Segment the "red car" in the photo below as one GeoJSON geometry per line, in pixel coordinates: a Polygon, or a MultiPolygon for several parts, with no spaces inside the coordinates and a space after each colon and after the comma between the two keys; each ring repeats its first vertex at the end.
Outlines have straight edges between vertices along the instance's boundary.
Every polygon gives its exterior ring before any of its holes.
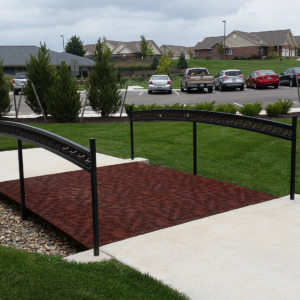
{"type": "Polygon", "coordinates": [[[254,87],[252,88],[257,89],[260,87],[274,86],[274,88],[278,88],[279,82],[279,77],[274,71],[270,70],[260,70],[258,71],[254,71],[251,75],[247,77],[246,82],[246,87],[254,87]]]}

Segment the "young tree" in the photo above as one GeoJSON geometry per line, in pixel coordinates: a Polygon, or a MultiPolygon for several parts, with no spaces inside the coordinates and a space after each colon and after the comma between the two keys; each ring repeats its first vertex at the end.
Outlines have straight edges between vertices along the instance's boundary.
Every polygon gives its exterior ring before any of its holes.
{"type": "Polygon", "coordinates": [[[150,44],[148,43],[146,55],[153,55],[154,53],[153,47],[152,44],[150,44]]]}
{"type": "Polygon", "coordinates": [[[160,64],[158,65],[155,73],[158,74],[165,74],[169,75],[171,71],[172,64],[172,60],[167,58],[165,55],[162,55],[160,60],[160,64]]]}
{"type": "Polygon", "coordinates": [[[6,113],[10,111],[11,106],[10,102],[11,103],[9,96],[9,89],[6,83],[4,78],[3,67],[2,68],[3,63],[3,59],[1,60],[0,58],[0,118],[6,113]]]}
{"type": "Polygon", "coordinates": [[[190,57],[190,59],[192,59],[194,55],[194,51],[192,49],[188,49],[188,54],[190,57]]]}
{"type": "Polygon", "coordinates": [[[76,81],[72,77],[69,68],[64,61],[59,65],[59,69],[56,74],[53,84],[49,90],[49,94],[45,96],[45,101],[47,105],[48,111],[55,120],[59,122],[71,122],[75,120],[78,116],[80,112],[81,106],[80,95],[77,91],[77,85],[76,81]]]}
{"type": "Polygon", "coordinates": [[[152,45],[147,42],[145,36],[143,35],[139,36],[141,37],[141,44],[140,53],[144,56],[149,55],[153,55],[153,49],[152,45]]]}
{"type": "Polygon", "coordinates": [[[166,54],[166,57],[172,59],[173,59],[174,53],[170,48],[166,54]]]}
{"type": "Polygon", "coordinates": [[[65,48],[65,51],[68,53],[83,57],[86,52],[87,51],[83,49],[83,43],[80,39],[80,37],[76,37],[76,35],[74,36],[72,36],[68,41],[65,48]]]}
{"type": "Polygon", "coordinates": [[[185,58],[185,54],[182,52],[181,52],[178,62],[177,66],[180,68],[187,68],[188,66],[187,62],[185,58]]]}
{"type": "Polygon", "coordinates": [[[219,44],[217,48],[217,53],[220,55],[224,55],[224,50],[225,52],[223,45],[219,44]]]}
{"type": "Polygon", "coordinates": [[[91,87],[89,94],[89,100],[93,110],[99,113],[101,112],[102,117],[105,117],[112,113],[114,113],[120,108],[121,104],[121,98],[122,98],[119,87],[117,83],[117,70],[114,69],[114,65],[111,61],[112,54],[110,50],[106,45],[106,39],[101,40],[101,38],[99,38],[95,46],[95,54],[94,58],[95,62],[95,67],[92,71],[89,78],[89,83],[91,87]]]}
{"type": "Polygon", "coordinates": [[[51,63],[51,58],[49,54],[49,49],[46,48],[45,42],[44,45],[40,44],[40,48],[37,57],[30,55],[30,60],[26,62],[27,78],[27,83],[24,90],[25,98],[25,102],[35,113],[40,114],[42,113],[35,94],[31,83],[33,83],[40,101],[43,110],[46,116],[48,113],[48,111],[46,103],[44,99],[49,93],[49,91],[53,83],[55,75],[55,67],[51,63]]]}
{"type": "Polygon", "coordinates": [[[156,70],[156,69],[159,64],[159,60],[157,56],[155,54],[152,58],[152,60],[150,66],[152,70],[156,70]]]}

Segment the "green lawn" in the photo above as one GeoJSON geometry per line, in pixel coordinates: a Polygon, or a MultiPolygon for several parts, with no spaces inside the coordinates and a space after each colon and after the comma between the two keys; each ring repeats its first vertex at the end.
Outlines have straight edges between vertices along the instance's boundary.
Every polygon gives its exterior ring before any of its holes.
{"type": "MultiPolygon", "coordinates": [[[[88,264],[67,263],[60,258],[44,256],[11,248],[0,246],[0,299],[186,299],[184,295],[180,294],[148,276],[121,264],[116,261],[88,264]]],[[[224,181],[278,196],[289,195],[290,157],[290,142],[260,134],[226,127],[203,124],[197,124],[198,133],[197,137],[198,155],[198,174],[206,177],[224,181]]],[[[192,173],[192,124],[181,122],[150,122],[148,123],[134,123],[135,141],[135,156],[149,158],[151,164],[192,173]]],[[[70,123],[66,124],[41,124],[37,126],[72,140],[88,148],[89,138],[96,138],[97,151],[102,153],[124,158],[130,158],[130,147],[129,124],[119,123],[104,124],[70,123]]],[[[17,148],[16,140],[0,136],[0,151],[17,148]]],[[[296,193],[299,193],[300,171],[297,167],[296,180],[296,193]]],[[[24,149],[33,146],[24,142],[24,149]]],[[[300,146],[299,131],[298,127],[298,147],[300,146]]],[[[290,123],[290,119],[280,121],[290,123]]],[[[300,160],[298,155],[297,159],[298,167],[300,160]]]]}
{"type": "MultiPolygon", "coordinates": [[[[213,125],[197,124],[198,134],[197,139],[198,145],[198,175],[223,181],[278,196],[289,195],[290,153],[291,144],[287,141],[247,131],[213,125]]],[[[148,158],[152,164],[191,173],[193,172],[192,151],[192,124],[181,122],[152,122],[147,123],[134,123],[135,156],[148,158]]],[[[130,145],[129,124],[119,123],[104,124],[70,123],[66,124],[41,124],[36,126],[67,138],[88,148],[89,138],[95,138],[98,152],[122,158],[130,158],[130,145]]],[[[16,140],[0,136],[0,150],[16,149],[16,140]]],[[[300,185],[300,171],[297,167],[296,187],[300,185]]],[[[298,147],[300,146],[299,129],[298,131],[298,147]]],[[[290,119],[283,122],[291,123],[290,119]]],[[[25,143],[25,147],[31,146],[25,143]]]]}
{"type": "Polygon", "coordinates": [[[145,275],[114,260],[99,263],[79,264],[67,262],[58,257],[52,257],[33,253],[29,253],[21,250],[0,246],[0,300],[25,299],[31,300],[54,299],[96,299],[110,300],[129,299],[145,300],[151,299],[155,300],[160,299],[187,299],[185,296],[166,286],[162,283],[152,278],[148,275],[145,275]]]}
{"type": "MultiPolygon", "coordinates": [[[[300,61],[295,61],[296,57],[287,59],[283,57],[281,62],[279,59],[269,60],[265,60],[261,59],[257,60],[213,60],[197,59],[193,59],[187,60],[189,67],[203,67],[207,68],[210,74],[217,75],[220,70],[227,69],[240,69],[246,81],[247,76],[251,74],[253,71],[258,70],[268,69],[272,70],[278,74],[286,70],[287,68],[300,66],[300,61]]],[[[148,88],[148,80],[135,82],[133,77],[132,79],[131,85],[137,85],[141,86],[146,89],[148,88]]],[[[172,87],[179,90],[180,86],[181,77],[177,76],[175,81],[172,82],[172,87]]],[[[178,61],[176,58],[173,62],[173,66],[177,65],[178,61]]],[[[172,77],[172,74],[169,76],[172,77]]]]}
{"type": "MultiPolygon", "coordinates": [[[[240,69],[243,74],[244,74],[245,78],[249,75],[256,70],[261,70],[268,69],[272,70],[276,73],[279,74],[287,69],[287,68],[300,66],[300,61],[295,61],[296,58],[289,58],[291,59],[282,58],[282,62],[278,59],[272,60],[262,60],[264,59],[256,60],[205,60],[195,59],[187,60],[189,67],[204,67],[208,69],[210,73],[216,76],[220,70],[227,69],[240,69]]],[[[173,65],[177,65],[177,60],[173,61],[173,65]]]]}

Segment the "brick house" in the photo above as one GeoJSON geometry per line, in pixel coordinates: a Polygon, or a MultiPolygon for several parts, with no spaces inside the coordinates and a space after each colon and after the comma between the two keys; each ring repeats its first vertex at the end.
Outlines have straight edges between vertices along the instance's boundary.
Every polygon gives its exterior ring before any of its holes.
{"type": "Polygon", "coordinates": [[[194,47],[177,46],[173,45],[162,45],[160,48],[160,49],[163,54],[167,54],[170,49],[174,54],[173,59],[178,59],[181,53],[183,52],[185,56],[186,59],[190,59],[190,56],[188,52],[190,48],[194,53],[194,47]]]}
{"type": "MultiPolygon", "coordinates": [[[[300,45],[300,36],[294,36],[295,39],[298,46],[300,45]]],[[[300,52],[298,51],[297,50],[297,55],[300,56],[300,52]]]]}
{"type": "MultiPolygon", "coordinates": [[[[258,32],[253,32],[249,33],[235,30],[225,37],[225,44],[226,52],[225,56],[227,60],[242,56],[247,57],[254,55],[266,56],[268,53],[268,47],[273,46],[275,54],[285,56],[296,56],[297,52],[297,47],[298,45],[290,29],[285,30],[268,31],[258,32]]],[[[224,59],[224,54],[220,54],[219,48],[223,48],[224,42],[224,37],[220,36],[218,37],[214,37],[206,38],[195,46],[195,57],[199,58],[224,59]]]]}
{"type": "MultiPolygon", "coordinates": [[[[118,41],[106,40],[106,44],[110,49],[112,52],[114,58],[120,60],[139,59],[143,58],[140,52],[141,45],[141,41],[124,42],[118,41]]],[[[153,54],[158,56],[159,58],[162,54],[160,49],[157,45],[153,40],[147,40],[148,44],[152,46],[153,52],[153,54]]],[[[85,56],[89,57],[93,57],[94,55],[94,44],[89,44],[82,47],[87,51],[85,55],[85,56]]]]}

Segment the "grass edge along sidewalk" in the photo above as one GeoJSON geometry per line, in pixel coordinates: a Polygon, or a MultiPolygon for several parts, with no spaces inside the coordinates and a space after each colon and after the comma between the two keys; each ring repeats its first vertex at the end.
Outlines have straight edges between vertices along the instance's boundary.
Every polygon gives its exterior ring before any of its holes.
{"type": "Polygon", "coordinates": [[[142,274],[138,271],[123,264],[115,260],[111,260],[98,263],[79,264],[72,262],[66,262],[62,258],[26,252],[21,250],[3,246],[0,245],[0,298],[5,299],[113,299],[188,299],[186,296],[170,288],[147,274],[142,274]]]}

